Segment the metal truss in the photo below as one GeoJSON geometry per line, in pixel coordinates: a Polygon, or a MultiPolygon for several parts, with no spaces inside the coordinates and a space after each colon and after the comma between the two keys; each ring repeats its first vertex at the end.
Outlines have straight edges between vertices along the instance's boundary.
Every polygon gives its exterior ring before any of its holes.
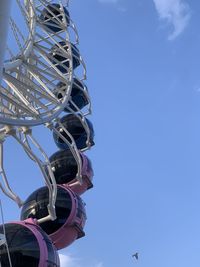
{"type": "MultiPolygon", "coordinates": [[[[32,132],[32,128],[37,125],[43,125],[59,136],[68,146],[77,163],[77,182],[82,183],[81,171],[82,169],[82,164],[80,153],[72,136],[60,121],[63,110],[67,107],[69,113],[73,113],[81,122],[87,134],[87,148],[90,148],[90,131],[85,120],[85,116],[91,114],[91,102],[87,88],[83,82],[86,78],[86,67],[84,61],[76,47],[79,43],[79,39],[76,27],[70,17],[67,13],[62,1],[40,0],[15,0],[15,4],[23,22],[24,27],[21,26],[14,17],[10,17],[9,28],[12,42],[8,42],[6,50],[0,94],[0,173],[2,180],[0,187],[7,196],[17,203],[20,208],[23,204],[23,200],[11,189],[4,167],[3,152],[3,145],[7,137],[13,137],[18,144],[22,146],[29,158],[35,162],[41,171],[46,185],[49,191],[49,197],[48,216],[39,220],[39,223],[48,220],[56,220],[55,206],[57,187],[53,173],[49,162],[48,157],[42,147],[33,136],[32,132]],[[84,86],[76,85],[83,93],[87,103],[83,110],[78,107],[71,97],[72,85],[78,79],[84,86]],[[65,138],[55,127],[56,122],[69,138],[65,138]],[[74,62],[78,62],[78,69],[77,74],[75,69],[74,62]],[[62,91],[62,97],[58,98],[55,94],[62,91]],[[34,152],[36,148],[40,156],[34,152]],[[62,83],[62,87],[57,85],[62,83]],[[53,10],[51,5],[54,5],[53,10]]],[[[67,5],[69,1],[65,1],[67,5]]]]}

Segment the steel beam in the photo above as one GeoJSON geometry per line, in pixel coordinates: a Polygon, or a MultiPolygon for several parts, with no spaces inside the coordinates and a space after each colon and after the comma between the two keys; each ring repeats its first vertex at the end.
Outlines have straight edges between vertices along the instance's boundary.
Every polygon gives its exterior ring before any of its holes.
{"type": "Polygon", "coordinates": [[[8,31],[9,20],[11,3],[12,0],[0,0],[0,80],[1,82],[2,74],[3,64],[5,52],[6,47],[6,43],[8,31]]]}

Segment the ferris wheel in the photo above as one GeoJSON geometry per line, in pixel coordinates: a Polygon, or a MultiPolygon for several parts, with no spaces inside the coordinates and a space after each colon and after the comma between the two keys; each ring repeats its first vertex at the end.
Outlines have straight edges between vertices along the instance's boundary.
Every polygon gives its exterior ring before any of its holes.
{"type": "MultiPolygon", "coordinates": [[[[80,197],[86,190],[92,187],[93,170],[90,161],[83,152],[89,149],[94,145],[94,131],[92,123],[87,117],[91,112],[91,102],[88,90],[85,84],[86,76],[86,66],[80,53],[78,32],[68,10],[68,1],[38,0],[16,0],[10,1],[6,0],[0,2],[0,33],[2,40],[0,47],[0,76],[1,80],[0,97],[0,172],[3,182],[0,182],[0,187],[4,193],[22,208],[20,221],[0,226],[0,246],[1,266],[25,266],[30,265],[30,255],[23,256],[23,252],[15,251],[17,241],[22,231],[24,240],[27,240],[27,232],[35,242],[39,256],[35,258],[32,266],[59,266],[59,260],[55,250],[66,247],[78,238],[84,236],[83,230],[86,219],[84,203],[80,197]],[[4,143],[8,137],[14,138],[18,144],[22,146],[28,157],[37,164],[44,178],[44,187],[36,189],[24,202],[11,187],[4,168],[4,143]],[[50,158],[34,136],[33,131],[37,124],[46,127],[51,131],[58,150],[50,158]],[[48,240],[53,244],[50,250],[48,246],[48,241],[43,245],[41,240],[48,240]],[[9,15],[10,4],[14,5],[14,11],[9,15]],[[13,231],[19,232],[19,236],[16,234],[13,241],[13,231]],[[12,249],[9,253],[9,244],[12,249]],[[41,254],[41,250],[47,252],[41,254]]],[[[28,242],[22,245],[27,250],[29,246],[28,242]]]]}

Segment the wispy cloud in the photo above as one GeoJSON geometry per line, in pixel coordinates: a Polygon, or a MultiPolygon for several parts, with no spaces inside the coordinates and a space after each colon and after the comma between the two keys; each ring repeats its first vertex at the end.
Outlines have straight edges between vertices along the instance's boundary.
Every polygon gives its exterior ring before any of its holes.
{"type": "MultiPolygon", "coordinates": [[[[60,262],[60,267],[83,267],[83,265],[81,265],[80,260],[75,258],[70,255],[59,254],[60,262]]],[[[93,264],[87,264],[88,267],[90,266],[91,267],[103,267],[103,263],[101,262],[93,264]]]]}
{"type": "Polygon", "coordinates": [[[184,0],[153,0],[157,11],[159,15],[160,19],[164,20],[170,25],[174,28],[172,32],[168,37],[169,40],[172,40],[182,33],[188,24],[190,17],[191,14],[189,6],[184,0]]]}

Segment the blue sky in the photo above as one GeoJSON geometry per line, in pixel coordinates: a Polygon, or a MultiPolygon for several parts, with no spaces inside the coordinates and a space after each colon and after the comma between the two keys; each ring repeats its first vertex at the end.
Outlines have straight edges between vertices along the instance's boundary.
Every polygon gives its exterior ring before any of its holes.
{"type": "MultiPolygon", "coordinates": [[[[61,251],[62,267],[129,267],[133,266],[144,267],[178,267],[199,266],[200,234],[200,215],[199,211],[200,195],[200,141],[200,124],[199,120],[200,108],[200,66],[199,55],[200,39],[199,26],[200,2],[193,0],[189,1],[173,0],[83,0],[71,0],[70,10],[72,18],[76,24],[80,35],[80,50],[86,62],[88,70],[87,85],[93,102],[93,113],[89,120],[93,122],[96,134],[95,140],[96,144],[87,154],[92,161],[95,174],[94,179],[94,188],[83,195],[87,210],[86,237],[78,240],[69,247],[61,251]],[[132,259],[131,254],[139,251],[139,261],[132,259]]],[[[24,198],[42,184],[40,172],[35,165],[26,158],[21,148],[9,138],[6,142],[6,168],[13,187],[24,198]]],[[[42,127],[36,127],[34,132],[50,156],[56,150],[51,134],[42,127]]],[[[2,196],[6,221],[18,219],[19,210],[11,201],[2,196]]]]}

